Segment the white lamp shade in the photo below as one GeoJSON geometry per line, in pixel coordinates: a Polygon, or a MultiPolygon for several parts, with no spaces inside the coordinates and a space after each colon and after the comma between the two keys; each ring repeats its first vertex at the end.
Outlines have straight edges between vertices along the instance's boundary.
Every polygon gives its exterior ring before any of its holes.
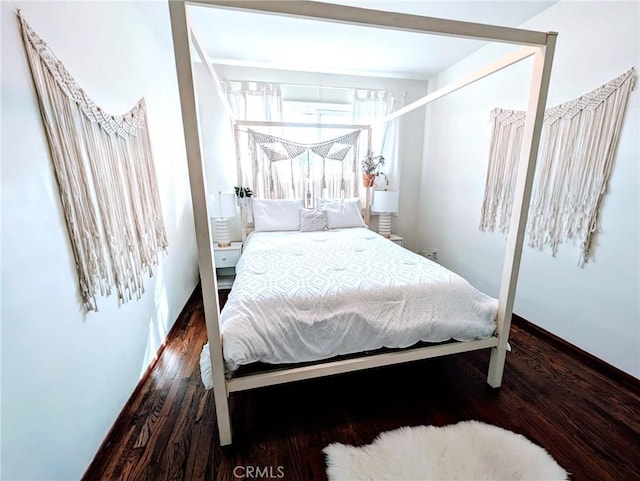
{"type": "Polygon", "coordinates": [[[372,212],[385,213],[398,213],[399,195],[399,191],[374,191],[373,203],[371,208],[372,212]]]}
{"type": "Polygon", "coordinates": [[[236,216],[236,209],[235,194],[225,194],[219,193],[217,194],[212,194],[211,196],[213,201],[212,204],[212,209],[210,215],[214,218],[228,218],[236,216]]]}

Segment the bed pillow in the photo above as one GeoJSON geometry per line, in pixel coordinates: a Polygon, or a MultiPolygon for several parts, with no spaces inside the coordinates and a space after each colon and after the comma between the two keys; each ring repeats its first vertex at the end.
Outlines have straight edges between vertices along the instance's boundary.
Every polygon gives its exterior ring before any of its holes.
{"type": "Polygon", "coordinates": [[[323,231],[328,229],[327,212],[322,210],[305,209],[303,207],[300,211],[300,231],[304,232],[323,231]]]}
{"type": "Polygon", "coordinates": [[[294,200],[282,199],[254,199],[252,201],[252,208],[254,221],[255,231],[300,231],[300,209],[304,206],[301,199],[294,200]]]}
{"type": "Polygon", "coordinates": [[[357,227],[366,227],[361,214],[361,204],[358,198],[350,199],[334,199],[330,200],[324,199],[317,199],[317,205],[320,210],[324,210],[327,214],[328,228],[333,229],[357,227]]]}

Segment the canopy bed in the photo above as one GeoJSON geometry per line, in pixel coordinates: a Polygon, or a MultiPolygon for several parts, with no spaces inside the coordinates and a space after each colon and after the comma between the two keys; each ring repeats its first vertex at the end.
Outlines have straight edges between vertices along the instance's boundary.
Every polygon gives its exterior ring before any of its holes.
{"type": "MultiPolygon", "coordinates": [[[[306,1],[248,1],[199,0],[190,2],[174,1],[169,2],[194,212],[204,306],[210,350],[211,372],[221,446],[232,443],[229,403],[229,393],[265,386],[359,370],[479,349],[492,349],[487,383],[496,388],[501,385],[526,221],[556,38],[556,34],[477,24],[306,1]],[[524,45],[513,53],[378,120],[375,124],[387,122],[528,57],[533,56],[533,71],[525,126],[505,255],[502,279],[495,315],[495,334],[486,336],[486,330],[468,340],[463,336],[458,336],[462,340],[427,346],[411,347],[390,352],[374,352],[347,359],[336,359],[299,366],[285,366],[278,370],[227,378],[221,333],[220,312],[206,200],[207,195],[197,121],[191,48],[203,58],[204,63],[218,84],[217,76],[188,21],[187,3],[191,5],[244,9],[266,13],[301,17],[366,26],[524,45]]],[[[355,229],[351,235],[361,235],[366,231],[355,229]]],[[[448,332],[443,336],[456,338],[456,333],[448,332]]],[[[226,104],[227,110],[233,120],[231,108],[226,104]]],[[[375,238],[361,241],[378,242],[375,238]]],[[[258,247],[259,240],[250,241],[258,247]]],[[[408,345],[398,341],[399,346],[408,345]]]]}

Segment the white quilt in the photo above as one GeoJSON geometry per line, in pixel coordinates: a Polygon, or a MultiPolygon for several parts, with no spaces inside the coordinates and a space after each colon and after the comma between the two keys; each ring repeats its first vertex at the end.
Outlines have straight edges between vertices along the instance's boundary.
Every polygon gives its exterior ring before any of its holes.
{"type": "Polygon", "coordinates": [[[236,268],[236,279],[220,318],[225,362],[229,370],[236,370],[238,366],[258,361],[275,364],[313,361],[345,354],[387,347],[393,348],[408,347],[419,341],[438,342],[454,339],[464,341],[489,337],[494,333],[497,301],[474,288],[464,279],[443,267],[400,246],[365,228],[353,228],[334,231],[312,232],[268,232],[252,233],[247,240],[236,268]]]}

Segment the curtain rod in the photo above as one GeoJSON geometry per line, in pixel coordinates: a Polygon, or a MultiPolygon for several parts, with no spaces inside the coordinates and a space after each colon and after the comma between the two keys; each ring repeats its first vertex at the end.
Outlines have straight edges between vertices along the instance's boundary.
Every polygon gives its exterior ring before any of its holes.
{"type": "MultiPolygon", "coordinates": [[[[382,88],[346,87],[342,87],[326,85],[310,84],[295,83],[285,82],[269,81],[261,80],[248,80],[228,79],[224,79],[231,82],[245,82],[266,83],[270,83],[277,84],[281,86],[298,87],[319,88],[339,90],[387,90],[389,89],[382,88]]],[[[409,93],[405,90],[399,90],[403,93],[406,94],[409,93]]]]}
{"type": "Polygon", "coordinates": [[[238,120],[234,123],[238,126],[254,126],[277,127],[297,127],[320,128],[347,129],[369,130],[371,125],[365,124],[324,124],[312,123],[292,122],[260,121],[238,120]]]}

